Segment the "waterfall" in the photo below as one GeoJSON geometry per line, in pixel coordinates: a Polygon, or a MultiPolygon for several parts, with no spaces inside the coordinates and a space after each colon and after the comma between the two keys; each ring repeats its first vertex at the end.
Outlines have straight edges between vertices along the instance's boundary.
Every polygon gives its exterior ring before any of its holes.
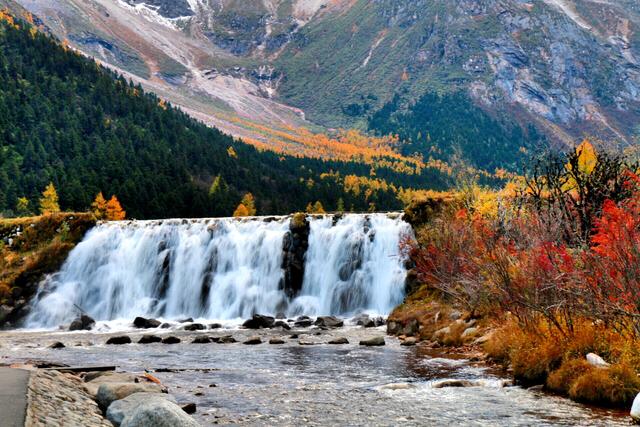
{"type": "Polygon", "coordinates": [[[171,319],[186,317],[226,320],[249,318],[253,313],[297,315],[348,315],[363,311],[386,314],[403,299],[406,272],[399,244],[403,236],[411,233],[410,226],[396,215],[376,214],[367,215],[349,214],[342,216],[308,217],[308,248],[304,257],[304,274],[299,292],[294,295],[285,291],[285,253],[283,245],[290,232],[290,217],[112,222],[101,224],[92,229],[71,253],[60,271],[48,277],[33,301],[33,308],[26,320],[27,327],[53,327],[72,320],[81,309],[97,320],[132,319],[138,315],[171,319]]]}

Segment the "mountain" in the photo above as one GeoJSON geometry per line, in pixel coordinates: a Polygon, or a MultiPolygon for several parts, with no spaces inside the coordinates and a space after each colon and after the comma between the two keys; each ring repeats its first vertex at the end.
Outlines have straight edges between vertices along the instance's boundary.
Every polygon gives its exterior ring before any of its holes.
{"type": "Polygon", "coordinates": [[[365,191],[368,183],[349,178],[369,175],[369,166],[359,163],[299,158],[263,152],[201,123],[141,87],[62,45],[53,38],[24,21],[16,20],[5,12],[0,12],[0,213],[11,213],[20,198],[26,197],[32,210],[36,211],[39,195],[50,181],[58,190],[62,209],[86,210],[98,192],[117,195],[131,217],[144,218],[229,216],[247,191],[254,194],[259,214],[288,213],[305,209],[307,204],[318,200],[328,209],[336,209],[339,205],[356,210],[400,208],[395,189],[385,185],[365,191]]]}
{"type": "MultiPolygon", "coordinates": [[[[392,104],[398,109],[396,118],[406,115],[420,98],[436,95],[450,102],[460,98],[495,122],[503,139],[520,132],[525,141],[514,143],[510,150],[545,140],[564,146],[590,134],[616,147],[636,143],[640,113],[640,5],[634,0],[334,0],[62,0],[54,2],[18,0],[20,4],[41,18],[52,32],[75,48],[133,76],[147,88],[179,105],[188,113],[233,134],[271,146],[283,143],[287,150],[296,149],[288,135],[303,127],[322,133],[338,127],[370,130],[371,116],[392,104]]],[[[457,129],[452,119],[440,133],[449,135],[457,129]]],[[[421,134],[440,132],[440,128],[423,128],[421,134]]],[[[435,147],[450,150],[458,147],[435,147]]]]}

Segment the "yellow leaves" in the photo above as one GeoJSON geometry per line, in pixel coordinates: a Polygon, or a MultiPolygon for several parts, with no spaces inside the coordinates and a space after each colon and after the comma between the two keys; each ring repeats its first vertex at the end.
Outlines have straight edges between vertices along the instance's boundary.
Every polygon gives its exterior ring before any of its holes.
{"type": "Polygon", "coordinates": [[[160,99],[157,105],[161,108],[165,110],[169,109],[168,108],[166,100],[162,99],[160,99]]]}
{"type": "Polygon", "coordinates": [[[0,13],[0,21],[3,21],[7,23],[11,26],[15,28],[20,28],[15,23],[13,16],[10,14],[9,10],[5,8],[5,9],[1,10],[0,13]]]}
{"type": "Polygon", "coordinates": [[[58,195],[53,183],[49,183],[43,192],[39,202],[40,206],[40,211],[42,215],[48,215],[60,212],[60,207],[58,201],[58,195]]]}
{"type": "MultiPolygon", "coordinates": [[[[585,139],[576,149],[576,153],[578,156],[578,168],[580,173],[587,175],[591,174],[595,168],[597,164],[598,159],[596,150],[593,146],[589,141],[585,139]]],[[[571,170],[571,165],[567,165],[567,169],[571,170]]]]}
{"type": "Polygon", "coordinates": [[[369,199],[374,193],[379,191],[396,193],[399,190],[392,184],[388,184],[385,180],[376,178],[362,177],[354,175],[348,175],[344,177],[343,186],[345,192],[355,194],[353,195],[358,196],[364,193],[365,199],[369,199]]]}
{"type": "Polygon", "coordinates": [[[240,217],[255,216],[257,212],[255,205],[255,201],[254,196],[250,193],[246,193],[243,197],[240,203],[237,207],[233,214],[234,217],[240,217]]]}
{"type": "Polygon", "coordinates": [[[309,203],[306,208],[306,212],[310,214],[324,214],[326,213],[323,206],[320,201],[316,201],[313,205],[309,203]]]}
{"type": "Polygon", "coordinates": [[[227,149],[227,153],[230,158],[232,158],[237,159],[238,157],[236,152],[234,148],[235,147],[229,146],[227,149]]]}
{"type": "Polygon", "coordinates": [[[114,194],[109,201],[105,199],[102,192],[99,192],[91,206],[92,213],[99,219],[110,221],[118,221],[126,219],[126,213],[123,209],[119,201],[114,194]]]}

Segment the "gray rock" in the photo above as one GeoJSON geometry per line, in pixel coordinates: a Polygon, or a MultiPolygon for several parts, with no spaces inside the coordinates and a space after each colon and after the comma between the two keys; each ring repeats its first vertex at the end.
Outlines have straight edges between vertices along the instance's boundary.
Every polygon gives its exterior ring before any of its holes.
{"type": "Polygon", "coordinates": [[[390,335],[400,335],[400,334],[402,330],[402,326],[399,322],[393,321],[391,321],[387,323],[387,334],[390,335]]]}
{"type": "Polygon", "coordinates": [[[338,318],[334,316],[321,316],[316,319],[316,320],[314,324],[317,326],[333,328],[342,327],[344,324],[343,320],[338,318]]]}
{"type": "Polygon", "coordinates": [[[360,341],[359,345],[366,346],[383,346],[385,345],[385,341],[384,337],[376,337],[369,339],[360,341]]]}
{"type": "Polygon", "coordinates": [[[416,338],[412,337],[409,337],[407,338],[401,342],[401,346],[415,346],[417,341],[416,338]]]}
{"type": "Polygon", "coordinates": [[[329,341],[328,344],[335,345],[342,345],[349,344],[349,342],[347,338],[343,337],[339,337],[329,341]]]}
{"type": "Polygon", "coordinates": [[[145,383],[134,383],[112,382],[105,382],[99,386],[96,396],[96,400],[102,410],[106,410],[110,405],[113,402],[124,398],[135,393],[161,393],[165,390],[159,385],[151,382],[145,383]]]}
{"type": "Polygon", "coordinates": [[[247,340],[243,342],[243,344],[248,345],[257,345],[262,343],[262,341],[260,337],[258,336],[254,336],[247,339],[247,340]]]}
{"type": "Polygon", "coordinates": [[[54,349],[60,349],[65,348],[65,345],[61,342],[58,341],[53,343],[47,348],[54,349]]]}
{"type": "Polygon", "coordinates": [[[273,326],[275,328],[280,327],[284,329],[285,330],[290,330],[291,328],[291,327],[287,322],[281,321],[276,321],[273,326]]]}
{"type": "Polygon", "coordinates": [[[465,380],[445,380],[440,382],[433,384],[433,388],[447,388],[452,387],[456,388],[473,387],[479,385],[471,381],[465,380]]]}
{"type": "Polygon", "coordinates": [[[158,336],[152,335],[144,335],[138,340],[138,344],[145,344],[158,343],[162,341],[162,338],[158,336]]]}
{"type": "Polygon", "coordinates": [[[632,419],[635,424],[640,424],[640,392],[635,398],[632,404],[632,409],[631,407],[630,415],[632,419]]]}
{"type": "Polygon", "coordinates": [[[87,330],[91,330],[95,324],[95,320],[88,315],[82,314],[70,323],[68,330],[71,331],[87,330]]]}
{"type": "Polygon", "coordinates": [[[133,412],[136,408],[144,403],[158,399],[171,401],[171,402],[175,403],[175,399],[170,395],[162,393],[155,393],[141,392],[132,394],[122,399],[114,401],[109,406],[106,413],[106,418],[113,423],[116,427],[121,425],[125,417],[133,412]]]}
{"type": "Polygon", "coordinates": [[[586,359],[589,364],[595,367],[602,368],[606,368],[610,366],[610,364],[603,359],[603,358],[598,355],[594,353],[590,353],[586,355],[586,359]]]}
{"type": "Polygon", "coordinates": [[[207,344],[212,342],[211,338],[207,336],[200,336],[193,339],[192,344],[207,344]]]}
{"type": "Polygon", "coordinates": [[[275,321],[274,317],[257,314],[254,314],[252,318],[248,320],[243,323],[243,327],[250,329],[270,328],[274,326],[275,321]]]}
{"type": "Polygon", "coordinates": [[[106,342],[106,344],[111,345],[117,345],[130,344],[132,341],[130,337],[126,336],[116,336],[109,338],[106,342]]]}
{"type": "Polygon", "coordinates": [[[196,331],[205,330],[206,328],[206,326],[202,324],[198,323],[193,323],[183,327],[182,329],[186,331],[196,331]]]}
{"type": "Polygon", "coordinates": [[[237,341],[233,336],[229,335],[221,337],[218,340],[219,343],[223,344],[236,343],[237,341]]]}
{"type": "Polygon", "coordinates": [[[165,344],[177,344],[181,342],[181,340],[177,337],[173,336],[169,336],[162,339],[162,343],[165,344]]]}
{"type": "Polygon", "coordinates": [[[280,345],[285,343],[285,341],[280,338],[272,338],[269,340],[269,344],[276,345],[280,345]]]}
{"type": "Polygon", "coordinates": [[[154,399],[138,405],[131,413],[126,415],[121,424],[121,427],[196,427],[200,425],[187,414],[176,404],[164,399],[154,399]]]}
{"type": "Polygon", "coordinates": [[[135,327],[143,329],[156,328],[160,327],[162,324],[161,322],[155,319],[149,319],[142,317],[136,317],[133,323],[135,327]]]}

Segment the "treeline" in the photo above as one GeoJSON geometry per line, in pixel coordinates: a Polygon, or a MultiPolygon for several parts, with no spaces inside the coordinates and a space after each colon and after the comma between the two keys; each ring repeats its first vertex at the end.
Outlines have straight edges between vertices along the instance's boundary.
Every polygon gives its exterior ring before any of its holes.
{"type": "Polygon", "coordinates": [[[59,44],[52,38],[32,30],[26,23],[0,23],[0,211],[6,215],[15,213],[20,200],[23,208],[26,200],[35,207],[44,188],[52,181],[58,193],[62,210],[88,210],[97,193],[116,194],[131,218],[231,215],[247,192],[254,195],[257,214],[285,213],[302,210],[311,202],[319,201],[328,211],[343,205],[348,210],[367,210],[374,204],[377,209],[398,209],[400,204],[393,192],[378,191],[364,196],[345,191],[341,179],[321,179],[319,174],[332,170],[367,176],[371,167],[362,164],[294,158],[256,149],[202,124],[134,84],[59,44]]]}
{"type": "Polygon", "coordinates": [[[396,134],[403,143],[401,151],[405,155],[419,153],[426,159],[432,158],[447,161],[460,160],[472,166],[492,172],[497,168],[504,168],[515,171],[520,169],[524,160],[530,156],[531,149],[545,147],[547,144],[543,135],[539,134],[533,126],[524,129],[516,125],[506,125],[490,115],[474,104],[465,94],[459,93],[440,95],[429,91],[412,104],[404,105],[401,97],[397,96],[369,118],[369,128],[380,135],[396,134]]]}

